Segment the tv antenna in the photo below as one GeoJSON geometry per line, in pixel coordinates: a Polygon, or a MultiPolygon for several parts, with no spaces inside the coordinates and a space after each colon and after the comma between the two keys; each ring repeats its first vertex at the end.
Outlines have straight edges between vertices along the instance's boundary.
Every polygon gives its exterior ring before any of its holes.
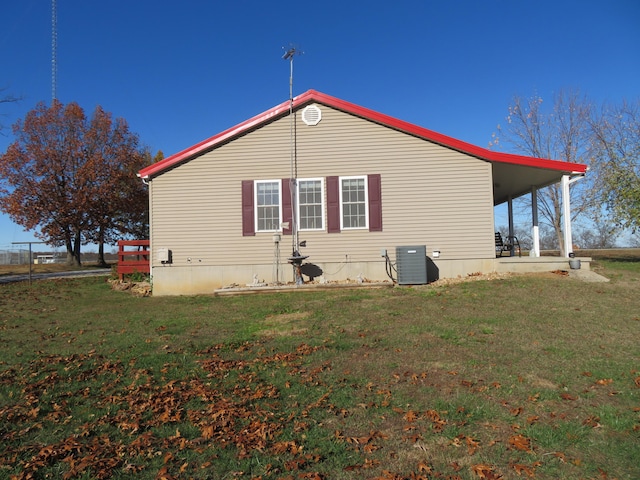
{"type": "Polygon", "coordinates": [[[57,98],[57,0],[52,0],[51,20],[52,36],[52,57],[51,61],[52,89],[52,104],[57,98]]]}
{"type": "Polygon", "coordinates": [[[297,192],[298,188],[297,175],[297,149],[295,125],[295,119],[293,115],[293,76],[294,56],[304,53],[296,47],[291,44],[282,57],[283,60],[289,61],[290,66],[289,89],[289,107],[290,129],[290,153],[291,173],[290,188],[292,212],[292,219],[291,223],[292,235],[292,255],[288,261],[293,265],[296,284],[302,284],[302,277],[300,273],[300,268],[303,260],[308,257],[300,255],[299,249],[300,245],[299,239],[297,215],[297,192]]]}
{"type": "Polygon", "coordinates": [[[291,45],[285,53],[282,58],[289,61],[290,65],[289,93],[290,103],[293,99],[293,60],[296,55],[300,55],[304,53],[295,46],[291,45]]]}
{"type": "Polygon", "coordinates": [[[298,241],[297,208],[296,199],[297,201],[297,152],[295,124],[293,114],[293,75],[294,57],[303,53],[296,46],[291,46],[285,53],[282,58],[290,62],[289,93],[289,106],[290,128],[290,152],[291,174],[291,184],[292,226],[292,234],[293,248],[294,256],[298,251],[298,241]]]}
{"type": "MultiPolygon", "coordinates": [[[[289,90],[289,101],[290,129],[291,153],[292,179],[297,180],[297,161],[295,149],[295,134],[293,112],[293,74],[294,56],[303,54],[297,47],[289,45],[291,46],[285,53],[282,58],[289,61],[290,65],[289,90]]],[[[295,238],[295,231],[294,236],[295,238]]]]}

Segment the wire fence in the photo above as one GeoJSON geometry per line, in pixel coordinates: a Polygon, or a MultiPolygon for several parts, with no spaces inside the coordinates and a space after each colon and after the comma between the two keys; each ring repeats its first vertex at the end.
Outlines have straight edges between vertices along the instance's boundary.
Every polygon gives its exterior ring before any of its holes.
{"type": "MultiPolygon", "coordinates": [[[[30,257],[29,249],[21,247],[17,245],[5,244],[0,244],[0,265],[26,265],[30,263],[39,264],[66,263],[67,259],[67,255],[66,251],[55,248],[42,248],[32,249],[30,257]]],[[[98,262],[99,256],[94,245],[90,245],[87,250],[81,253],[81,259],[83,263],[98,262]]],[[[111,246],[110,251],[104,251],[104,261],[111,263],[116,263],[118,258],[118,249],[111,246]]]]}
{"type": "Polygon", "coordinates": [[[12,265],[29,264],[31,261],[28,249],[21,249],[18,248],[14,249],[0,249],[0,265],[12,265]]]}

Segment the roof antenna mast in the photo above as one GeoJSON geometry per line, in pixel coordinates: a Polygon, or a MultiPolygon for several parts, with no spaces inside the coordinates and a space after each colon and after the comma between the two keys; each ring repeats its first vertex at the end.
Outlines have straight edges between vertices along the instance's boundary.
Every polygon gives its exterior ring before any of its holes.
{"type": "Polygon", "coordinates": [[[297,47],[290,45],[290,47],[285,53],[282,58],[289,61],[290,65],[289,90],[289,106],[290,128],[290,146],[291,168],[291,178],[292,186],[291,190],[292,200],[292,233],[293,247],[294,255],[298,250],[298,237],[296,213],[297,211],[295,202],[297,198],[297,156],[295,124],[293,114],[293,73],[294,57],[302,53],[297,47]]]}
{"type": "Polygon", "coordinates": [[[298,187],[297,176],[297,147],[295,125],[295,120],[293,114],[293,71],[294,57],[303,53],[295,46],[291,44],[282,57],[283,60],[289,61],[290,65],[289,90],[289,106],[290,128],[290,152],[291,174],[290,186],[292,213],[292,223],[291,227],[292,235],[292,257],[289,259],[294,268],[294,277],[297,285],[303,283],[300,271],[301,264],[305,257],[301,256],[299,252],[300,245],[298,232],[297,209],[297,191],[298,187]]]}
{"type": "Polygon", "coordinates": [[[289,49],[285,53],[282,58],[289,61],[290,65],[289,93],[290,103],[293,99],[293,60],[295,55],[300,55],[305,52],[300,51],[296,46],[290,45],[289,49]]]}
{"type": "Polygon", "coordinates": [[[52,0],[51,20],[52,26],[52,57],[51,61],[52,87],[52,104],[57,98],[57,0],[52,0]]]}

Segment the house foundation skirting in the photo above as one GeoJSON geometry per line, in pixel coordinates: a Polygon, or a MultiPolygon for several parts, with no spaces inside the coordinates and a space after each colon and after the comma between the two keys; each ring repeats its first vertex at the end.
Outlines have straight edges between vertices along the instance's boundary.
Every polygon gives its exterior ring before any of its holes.
{"type": "MultiPolygon", "coordinates": [[[[195,265],[180,266],[176,265],[154,266],[152,270],[153,296],[208,294],[225,287],[246,287],[254,285],[276,285],[274,265],[263,265],[215,266],[195,265]]],[[[517,273],[540,272],[571,269],[568,258],[560,257],[504,257],[485,259],[427,259],[427,273],[428,283],[443,278],[456,278],[495,272],[500,273],[517,273]]],[[[373,283],[390,281],[384,259],[368,262],[319,263],[310,273],[318,276],[310,278],[307,273],[303,272],[304,282],[328,283],[350,281],[354,283],[362,282],[373,283]]],[[[278,275],[280,285],[294,282],[292,265],[285,263],[280,265],[278,275]]],[[[584,270],[590,270],[591,257],[580,257],[572,260],[579,260],[580,268],[584,270]]],[[[392,270],[393,277],[397,280],[397,273],[392,270]]]]}

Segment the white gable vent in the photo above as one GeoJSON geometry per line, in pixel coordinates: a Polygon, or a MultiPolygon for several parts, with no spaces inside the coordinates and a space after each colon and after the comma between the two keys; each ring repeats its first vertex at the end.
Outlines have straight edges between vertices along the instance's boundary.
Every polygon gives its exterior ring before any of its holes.
{"type": "Polygon", "coordinates": [[[317,125],[320,121],[322,117],[321,112],[318,106],[314,105],[309,105],[303,109],[302,114],[302,119],[306,125],[313,126],[317,125]]]}

